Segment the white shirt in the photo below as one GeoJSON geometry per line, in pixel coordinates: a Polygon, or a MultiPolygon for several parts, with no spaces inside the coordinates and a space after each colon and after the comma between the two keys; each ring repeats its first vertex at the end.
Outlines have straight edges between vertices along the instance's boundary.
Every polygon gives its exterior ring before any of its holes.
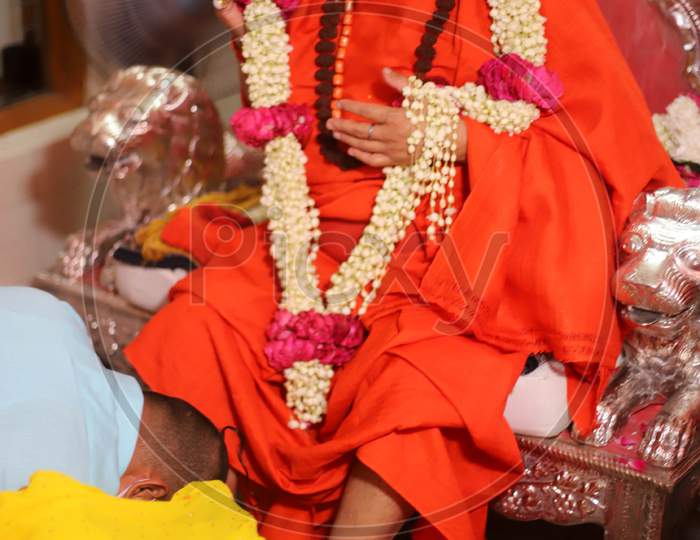
{"type": "Polygon", "coordinates": [[[52,470],[65,473],[82,482],[99,488],[110,494],[117,493],[120,478],[130,461],[135,448],[143,406],[143,394],[136,379],[104,368],[94,351],[89,337],[80,317],[69,305],[42,291],[20,287],[0,287],[0,490],[15,490],[28,484],[29,476],[38,470],[52,470]]]}

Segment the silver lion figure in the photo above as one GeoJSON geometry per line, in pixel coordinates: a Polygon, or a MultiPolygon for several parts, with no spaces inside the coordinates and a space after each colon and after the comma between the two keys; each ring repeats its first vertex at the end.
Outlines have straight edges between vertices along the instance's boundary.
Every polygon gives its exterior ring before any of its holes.
{"type": "Polygon", "coordinates": [[[183,73],[160,67],[134,66],[115,73],[100,92],[90,100],[88,117],[75,129],[71,142],[74,148],[86,155],[88,166],[97,172],[97,179],[106,181],[111,195],[119,207],[121,215],[119,219],[100,224],[93,230],[85,230],[70,236],[59,258],[57,270],[65,277],[77,279],[95,263],[102,260],[118,241],[152,218],[188,202],[205,190],[218,186],[224,178],[225,161],[222,125],[217,110],[199,81],[183,73]]]}
{"type": "Polygon", "coordinates": [[[700,280],[700,189],[679,189],[665,188],[652,193],[640,195],[622,237],[622,263],[615,276],[615,295],[621,306],[621,317],[634,328],[624,347],[624,359],[597,409],[597,426],[586,442],[598,446],[608,445],[616,431],[633,412],[661,399],[666,401],[663,408],[647,428],[639,447],[640,456],[649,463],[663,467],[674,467],[684,458],[694,439],[700,414],[699,284],[700,280]]]}

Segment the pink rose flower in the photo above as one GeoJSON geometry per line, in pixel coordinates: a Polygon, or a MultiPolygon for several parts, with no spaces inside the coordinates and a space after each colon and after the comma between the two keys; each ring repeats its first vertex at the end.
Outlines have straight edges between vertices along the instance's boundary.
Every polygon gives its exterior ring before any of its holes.
{"type": "Polygon", "coordinates": [[[297,361],[308,361],[314,358],[315,350],[314,344],[308,340],[300,339],[294,336],[290,336],[285,339],[272,341],[267,343],[264,349],[265,354],[271,367],[279,372],[290,367],[297,361]]]}
{"type": "Polygon", "coordinates": [[[273,340],[279,337],[284,337],[285,335],[290,333],[288,325],[293,319],[293,315],[287,310],[277,310],[272,322],[269,325],[267,329],[266,334],[269,340],[273,340]]]}
{"type": "Polygon", "coordinates": [[[255,148],[262,148],[273,139],[291,134],[295,135],[302,145],[306,143],[310,135],[312,127],[312,117],[308,105],[283,104],[271,107],[249,108],[241,108],[232,115],[230,122],[233,132],[241,142],[255,148]]]}
{"type": "Polygon", "coordinates": [[[353,348],[358,347],[364,340],[364,328],[359,319],[355,318],[347,317],[340,315],[336,315],[334,319],[334,342],[344,347],[353,348]]]}
{"type": "Polygon", "coordinates": [[[535,105],[543,111],[552,112],[558,108],[558,102],[564,91],[562,82],[554,72],[549,71],[544,67],[538,67],[516,54],[508,54],[501,57],[488,61],[481,66],[479,73],[478,84],[483,85],[490,96],[495,99],[511,101],[522,100],[535,105]]]}
{"type": "Polygon", "coordinates": [[[493,98],[497,100],[502,100],[515,101],[516,99],[510,85],[510,76],[505,66],[500,59],[494,59],[483,64],[478,71],[478,75],[477,84],[484,86],[488,94],[493,98]]]}
{"type": "Polygon", "coordinates": [[[231,119],[231,127],[236,137],[243,143],[255,148],[261,148],[268,142],[274,138],[275,128],[274,120],[270,109],[262,108],[258,109],[250,108],[243,108],[234,113],[231,119]]]}
{"type": "Polygon", "coordinates": [[[271,367],[276,370],[281,371],[290,367],[296,362],[317,359],[323,364],[340,366],[351,360],[356,350],[364,342],[365,331],[359,318],[335,314],[321,314],[310,310],[294,315],[285,310],[278,310],[266,331],[268,342],[264,348],[264,352],[271,367]]]}
{"type": "Polygon", "coordinates": [[[328,365],[341,366],[348,362],[353,358],[354,350],[353,350],[327,343],[318,345],[316,349],[316,358],[322,363],[328,365]]]}
{"type": "Polygon", "coordinates": [[[334,323],[332,319],[328,317],[321,316],[317,314],[317,316],[310,321],[308,333],[311,340],[317,343],[332,343],[334,340],[334,323]]]}
{"type": "Polygon", "coordinates": [[[301,338],[308,338],[308,323],[307,312],[303,312],[293,316],[291,320],[288,322],[287,327],[297,336],[301,338]]]}

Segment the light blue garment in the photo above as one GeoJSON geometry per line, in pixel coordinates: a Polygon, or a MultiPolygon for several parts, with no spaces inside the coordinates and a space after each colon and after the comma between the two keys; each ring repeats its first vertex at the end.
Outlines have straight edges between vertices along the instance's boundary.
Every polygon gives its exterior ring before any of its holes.
{"type": "Polygon", "coordinates": [[[0,490],[15,490],[26,485],[31,474],[38,470],[52,470],[65,473],[82,482],[99,488],[110,494],[116,494],[120,478],[130,461],[134,451],[143,407],[143,393],[134,378],[105,369],[94,351],[89,337],[81,319],[69,305],[44,292],[35,289],[18,287],[0,287],[0,490]]]}

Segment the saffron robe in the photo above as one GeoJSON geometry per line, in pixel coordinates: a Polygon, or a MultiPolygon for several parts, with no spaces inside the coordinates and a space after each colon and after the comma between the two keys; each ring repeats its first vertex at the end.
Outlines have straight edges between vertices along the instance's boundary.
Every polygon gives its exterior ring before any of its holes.
{"type": "MultiPolygon", "coordinates": [[[[438,247],[426,240],[425,207],[394,256],[378,298],[363,318],[369,336],[353,360],[335,374],[324,424],[306,431],[289,430],[282,376],[270,368],[263,353],[266,327],[275,312],[278,293],[264,227],[242,227],[211,206],[181,212],[164,231],[165,240],[188,251],[204,266],[173,287],[170,300],[125,352],[143,378],[155,390],[187,399],[220,426],[236,425],[242,437],[228,439],[232,467],[250,479],[244,483],[249,508],[262,523],[261,534],[269,538],[305,538],[328,533],[351,465],[357,459],[372,469],[423,516],[414,536],[457,539],[483,538],[487,502],[518,479],[521,469],[517,443],[503,416],[504,403],[529,353],[550,352],[568,366],[571,413],[582,430],[590,429],[595,406],[620,350],[621,338],[610,289],[616,260],[616,238],[639,191],[679,183],[675,170],[655,137],[648,109],[594,1],[542,0],[549,42],[548,67],[560,76],[565,88],[561,112],[540,118],[528,131],[514,136],[494,134],[489,127],[467,119],[468,157],[457,177],[458,215],[449,235],[438,247]]],[[[345,65],[343,97],[389,105],[399,96],[382,82],[381,69],[388,66],[409,75],[426,21],[435,8],[432,0],[395,0],[379,3],[357,0],[345,65]]],[[[361,233],[382,180],[381,171],[368,167],[343,172],[324,160],[313,136],[306,148],[309,189],[321,213],[323,235],[317,266],[324,287],[361,233]]],[[[493,57],[486,0],[461,0],[441,35],[431,75],[457,85],[476,80],[479,67],[493,57]]],[[[314,103],[314,62],[320,12],[317,3],[303,0],[290,20],[293,103],[314,103]]]]}

